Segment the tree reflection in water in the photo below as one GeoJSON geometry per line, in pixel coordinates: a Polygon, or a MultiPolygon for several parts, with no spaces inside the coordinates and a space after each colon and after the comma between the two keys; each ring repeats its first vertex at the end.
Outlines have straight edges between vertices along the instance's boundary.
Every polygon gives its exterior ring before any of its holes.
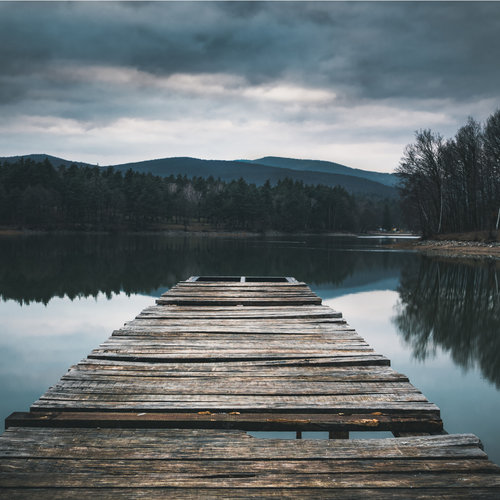
{"type": "Polygon", "coordinates": [[[403,270],[399,288],[400,300],[396,308],[398,314],[392,319],[401,335],[411,348],[415,357],[422,360],[434,355],[437,348],[447,351],[457,364],[466,369],[476,366],[480,369],[483,376],[500,388],[500,262],[494,261],[485,263],[469,262],[423,257],[414,261],[409,267],[403,270]]]}
{"type": "Polygon", "coordinates": [[[354,273],[374,278],[383,278],[389,272],[405,267],[410,255],[399,253],[342,251],[342,245],[363,247],[364,241],[355,239],[309,238],[291,235],[283,238],[227,238],[188,236],[171,236],[159,234],[61,234],[56,233],[15,237],[0,237],[0,280],[0,300],[15,300],[22,304],[37,302],[48,303],[52,297],[87,297],[105,293],[108,297],[123,290],[126,294],[143,293],[157,295],[177,282],[193,275],[265,275],[292,276],[315,285],[325,283],[339,285],[354,273]]]}

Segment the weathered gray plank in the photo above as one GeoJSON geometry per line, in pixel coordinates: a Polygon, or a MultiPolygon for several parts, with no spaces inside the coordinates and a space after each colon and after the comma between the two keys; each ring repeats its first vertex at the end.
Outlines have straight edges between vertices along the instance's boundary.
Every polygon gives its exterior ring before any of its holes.
{"type": "Polygon", "coordinates": [[[250,319],[261,318],[271,318],[275,319],[288,318],[341,318],[341,313],[334,311],[326,306],[315,305],[311,306],[304,305],[299,307],[293,306],[269,306],[265,307],[245,306],[196,306],[192,305],[188,306],[178,306],[172,305],[168,307],[158,305],[145,308],[136,318],[189,318],[196,319],[233,318],[237,319],[246,318],[250,319]]]}
{"type": "Polygon", "coordinates": [[[78,367],[99,365],[117,367],[122,366],[131,369],[149,367],[156,363],[162,369],[168,370],[169,366],[176,370],[181,366],[194,371],[233,371],[288,368],[304,368],[319,369],[331,367],[339,368],[348,366],[365,367],[389,366],[390,362],[385,356],[378,354],[359,354],[352,356],[298,357],[287,359],[265,359],[244,360],[228,359],[223,362],[217,361],[209,361],[190,360],[178,361],[168,360],[164,362],[157,360],[150,361],[138,359],[133,361],[116,359],[102,359],[89,357],[79,363],[78,367]]]}
{"type": "Polygon", "coordinates": [[[240,305],[269,306],[278,305],[299,306],[309,304],[321,304],[321,299],[316,297],[304,297],[290,298],[284,297],[280,298],[276,297],[263,298],[249,298],[215,297],[211,298],[174,296],[170,296],[161,299],[157,299],[156,303],[160,305],[231,305],[235,306],[240,305]]]}
{"type": "Polygon", "coordinates": [[[375,412],[366,414],[324,413],[300,413],[284,414],[262,413],[228,412],[223,413],[206,411],[200,412],[165,413],[143,412],[78,412],[63,411],[59,412],[20,412],[14,413],[6,419],[6,428],[14,426],[69,427],[171,428],[237,429],[266,431],[279,430],[291,431],[304,430],[319,431],[330,430],[347,431],[372,430],[399,432],[418,432],[423,430],[438,433],[442,430],[442,420],[436,415],[407,413],[403,416],[375,412]]]}
{"type": "Polygon", "coordinates": [[[391,439],[353,440],[263,440],[250,438],[242,429],[281,430],[329,430],[343,433],[358,429],[389,430],[397,434],[441,432],[440,411],[401,375],[388,367],[389,361],[378,354],[341,318],[341,314],[321,305],[321,299],[302,282],[199,282],[191,280],[174,286],[149,308],[112,335],[33,404],[31,413],[12,414],[7,421],[8,430],[0,438],[0,495],[5,492],[9,498],[53,498],[118,497],[135,498],[200,498],[296,497],[321,498],[497,498],[500,491],[499,468],[487,460],[477,437],[470,435],[409,436],[391,439]]]}
{"type": "Polygon", "coordinates": [[[213,380],[183,378],[160,380],[146,378],[142,380],[131,378],[125,381],[93,380],[75,381],[66,379],[58,383],[46,392],[44,398],[48,398],[52,394],[63,393],[67,394],[74,393],[85,394],[89,393],[104,394],[119,394],[123,395],[134,394],[144,395],[149,394],[199,394],[201,390],[206,395],[218,394],[225,395],[229,394],[234,395],[333,395],[405,394],[416,393],[422,395],[415,387],[408,383],[403,382],[373,383],[351,382],[344,383],[312,382],[297,380],[249,379],[243,384],[241,380],[226,379],[213,380]]]}
{"type": "Polygon", "coordinates": [[[304,367],[300,366],[252,369],[243,367],[239,369],[228,367],[224,370],[211,370],[205,366],[198,367],[192,363],[187,366],[181,366],[173,364],[149,363],[143,363],[139,366],[115,365],[95,365],[82,363],[69,369],[60,380],[68,380],[83,381],[87,380],[117,382],[124,381],[139,382],[154,379],[162,381],[174,381],[179,378],[190,380],[201,378],[200,383],[210,383],[219,379],[244,384],[262,379],[266,380],[287,382],[292,384],[296,381],[323,382],[344,382],[348,380],[354,382],[409,382],[407,377],[395,371],[382,366],[338,367],[304,367]]]}
{"type": "Polygon", "coordinates": [[[131,396],[123,397],[93,397],[89,395],[77,397],[64,394],[60,396],[51,396],[46,400],[43,396],[31,406],[31,411],[42,410],[74,410],[79,411],[86,410],[127,411],[221,411],[249,411],[275,413],[328,412],[370,413],[377,412],[391,412],[403,417],[406,412],[414,413],[421,412],[439,416],[439,408],[435,405],[415,398],[385,395],[385,398],[364,396],[357,398],[350,396],[348,401],[346,397],[340,397],[335,400],[335,396],[317,396],[313,397],[299,396],[282,398],[278,396],[250,396],[246,398],[239,396],[228,396],[225,401],[219,396],[200,395],[199,397],[179,395],[177,398],[166,396],[162,398],[149,397],[137,398],[131,396]],[[316,405],[314,399],[321,399],[316,405]]]}
{"type": "MultiPolygon", "coordinates": [[[[234,460],[230,461],[213,459],[177,460],[123,460],[119,459],[103,462],[91,458],[83,459],[64,459],[38,460],[31,464],[27,458],[8,458],[0,461],[0,472],[14,473],[12,478],[19,477],[24,473],[37,474],[52,473],[57,470],[58,475],[70,474],[76,470],[82,475],[91,473],[102,477],[119,474],[146,474],[154,470],[155,473],[192,475],[203,477],[214,475],[247,474],[253,473],[258,474],[334,474],[359,473],[363,475],[388,471],[392,473],[401,472],[425,473],[431,471],[435,473],[453,472],[488,473],[499,473],[499,467],[486,459],[466,459],[453,461],[432,459],[422,460],[403,457],[399,459],[376,460],[364,459],[335,459],[316,460],[300,459],[287,462],[276,460],[234,460]]],[[[71,477],[64,480],[70,481],[71,477]]]]}
{"type": "Polygon", "coordinates": [[[10,427],[0,438],[0,457],[17,457],[88,458],[90,451],[94,459],[113,457],[121,459],[197,459],[201,458],[226,460],[241,459],[264,459],[289,460],[306,458],[310,460],[331,459],[352,459],[449,458],[487,458],[485,453],[479,448],[480,442],[476,436],[469,434],[378,439],[342,440],[289,440],[253,438],[241,431],[224,430],[160,429],[102,429],[26,428],[10,427]]]}
{"type": "MultiPolygon", "coordinates": [[[[498,492],[496,488],[460,488],[452,485],[430,488],[386,488],[382,489],[362,488],[343,490],[336,488],[323,488],[299,489],[289,488],[285,486],[277,488],[144,488],[139,489],[127,488],[110,488],[98,490],[100,499],[104,500],[117,498],[162,500],[166,498],[187,499],[244,499],[253,498],[268,499],[283,498],[292,499],[303,498],[305,493],[308,499],[317,499],[334,498],[340,500],[365,500],[369,498],[373,500],[399,499],[411,499],[416,498],[423,500],[447,499],[452,500],[471,499],[498,500],[498,492]]],[[[96,490],[88,488],[38,488],[28,490],[31,495],[38,499],[58,500],[90,498],[95,500],[96,490]]],[[[14,500],[26,498],[27,490],[22,488],[18,489],[8,489],[8,498],[14,500]]]]}
{"type": "MultiPolygon", "coordinates": [[[[85,487],[91,482],[95,489],[123,486],[124,477],[133,484],[133,488],[168,487],[199,488],[207,487],[240,488],[275,488],[285,486],[289,488],[334,488],[343,489],[366,488],[429,488],[443,486],[443,474],[439,472],[434,474],[429,472],[417,475],[413,472],[400,472],[396,473],[380,471],[376,474],[345,473],[339,474],[289,473],[266,473],[236,472],[231,476],[231,467],[224,473],[217,475],[190,474],[179,473],[167,474],[154,468],[147,473],[143,470],[137,472],[130,470],[119,477],[112,473],[105,474],[106,467],[101,472],[79,473],[74,471],[70,474],[43,473],[32,473],[28,478],[24,474],[6,473],[4,479],[6,487],[19,487],[25,485],[27,480],[35,487],[85,487]]],[[[452,483],[462,482],[461,487],[479,487],[500,488],[500,475],[470,471],[464,475],[462,471],[456,472],[448,471],[445,479],[452,483]]]]}

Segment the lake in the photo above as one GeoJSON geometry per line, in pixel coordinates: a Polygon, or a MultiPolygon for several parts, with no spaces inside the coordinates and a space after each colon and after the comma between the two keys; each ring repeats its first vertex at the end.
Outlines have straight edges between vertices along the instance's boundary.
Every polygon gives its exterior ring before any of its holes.
{"type": "Polygon", "coordinates": [[[479,436],[492,460],[500,464],[500,434],[498,427],[500,404],[500,261],[460,261],[426,257],[411,251],[400,251],[384,248],[379,240],[350,237],[315,237],[293,236],[268,238],[252,237],[247,238],[124,234],[117,235],[77,234],[0,236],[0,417],[3,421],[12,411],[23,411],[65,373],[69,366],[78,362],[126,321],[130,320],[170,286],[192,275],[267,275],[292,276],[309,284],[326,305],[342,312],[347,320],[376,351],[388,357],[394,369],[407,375],[428,399],[440,407],[445,429],[451,433],[473,433],[479,436]]]}

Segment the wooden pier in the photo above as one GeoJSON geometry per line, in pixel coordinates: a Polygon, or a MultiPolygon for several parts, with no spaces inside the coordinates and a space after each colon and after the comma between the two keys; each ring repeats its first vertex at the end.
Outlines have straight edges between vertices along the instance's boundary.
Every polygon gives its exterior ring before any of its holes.
{"type": "Polygon", "coordinates": [[[403,375],[391,369],[389,360],[376,352],[346,323],[341,314],[325,306],[306,284],[292,278],[216,277],[194,277],[171,288],[153,305],[117,331],[85,359],[73,367],[26,412],[15,412],[6,421],[6,431],[0,438],[0,494],[10,498],[67,498],[80,497],[115,498],[247,498],[251,497],[346,498],[500,498],[500,467],[488,461],[477,436],[445,434],[438,407],[429,401],[403,375]],[[294,431],[299,438],[304,431],[328,431],[330,439],[260,439],[246,433],[250,431],[294,431]],[[395,438],[375,439],[348,439],[350,431],[391,431],[395,438]]]}

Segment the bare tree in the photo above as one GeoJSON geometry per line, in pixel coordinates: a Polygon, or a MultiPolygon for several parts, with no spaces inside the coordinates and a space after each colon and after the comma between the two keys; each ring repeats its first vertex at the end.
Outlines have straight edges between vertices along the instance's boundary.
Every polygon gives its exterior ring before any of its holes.
{"type": "Polygon", "coordinates": [[[443,183],[445,176],[443,161],[444,144],[442,136],[428,129],[416,132],[416,142],[407,146],[403,157],[396,171],[401,180],[401,192],[403,200],[403,209],[410,214],[417,214],[420,224],[420,228],[425,235],[441,232],[443,219],[444,199],[443,183]]]}
{"type": "Polygon", "coordinates": [[[454,138],[444,142],[440,135],[429,130],[417,131],[415,143],[407,146],[397,171],[401,180],[400,189],[403,210],[425,236],[438,233],[484,230],[492,230],[498,224],[500,211],[500,110],[490,116],[483,129],[480,123],[469,117],[466,124],[459,129],[454,138]]]}
{"type": "Polygon", "coordinates": [[[487,180],[485,194],[487,200],[486,204],[486,208],[488,216],[488,229],[490,229],[495,225],[497,231],[499,226],[500,212],[500,108],[488,118],[485,125],[483,134],[484,146],[484,174],[487,180]]]}

